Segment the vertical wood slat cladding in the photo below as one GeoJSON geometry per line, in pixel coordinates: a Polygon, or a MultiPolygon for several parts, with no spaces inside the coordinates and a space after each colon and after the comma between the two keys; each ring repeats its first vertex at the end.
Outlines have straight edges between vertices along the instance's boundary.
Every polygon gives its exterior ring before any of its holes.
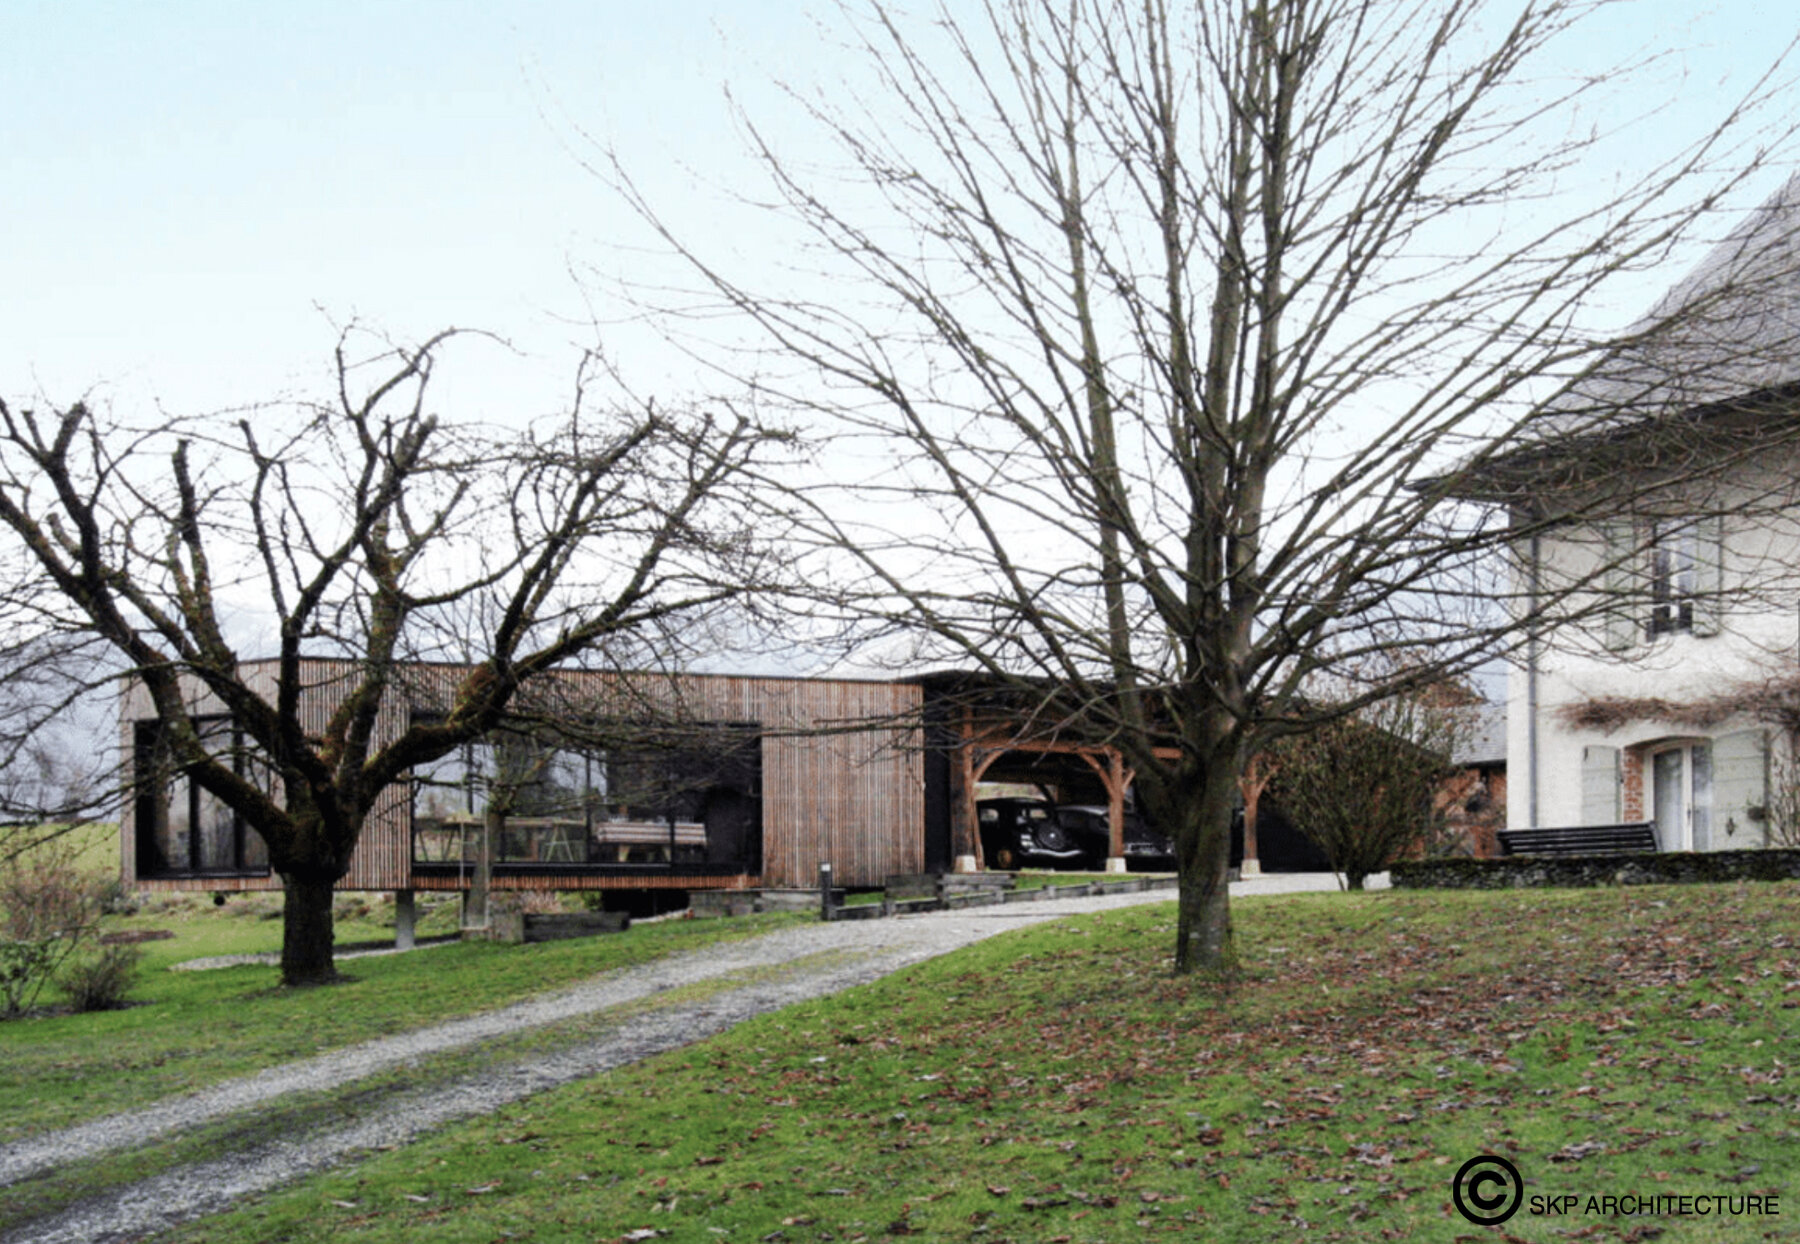
{"type": "MultiPolygon", "coordinates": [[[[576,699],[644,710],[653,706],[696,722],[757,723],[762,733],[763,884],[770,887],[814,886],[819,862],[832,862],[839,885],[879,885],[888,874],[923,870],[924,776],[916,722],[922,695],[917,685],[833,679],[771,678],[699,674],[670,676],[569,673],[557,679],[576,699]]],[[[412,879],[410,799],[404,782],[385,790],[371,813],[340,889],[438,888],[438,883],[412,879]]],[[[408,703],[446,704],[466,670],[451,666],[408,667],[406,694],[390,693],[377,726],[377,741],[392,738],[405,724],[408,703]]],[[[129,799],[121,820],[121,856],[127,885],[158,889],[277,889],[278,879],[172,879],[155,882],[135,881],[135,808],[129,799]]],[[[345,665],[316,659],[303,666],[309,689],[301,704],[303,729],[320,735],[341,697],[345,665]]],[[[495,879],[500,887],[540,889],[681,885],[672,879],[539,875],[495,879]]],[[[129,683],[122,697],[121,731],[129,755],[134,721],[153,715],[142,687],[129,683]]],[[[274,662],[246,664],[245,674],[257,691],[273,697],[274,662]]],[[[697,889],[723,884],[718,878],[694,878],[697,889]]],[[[209,712],[208,695],[196,694],[196,711],[209,712]]]]}

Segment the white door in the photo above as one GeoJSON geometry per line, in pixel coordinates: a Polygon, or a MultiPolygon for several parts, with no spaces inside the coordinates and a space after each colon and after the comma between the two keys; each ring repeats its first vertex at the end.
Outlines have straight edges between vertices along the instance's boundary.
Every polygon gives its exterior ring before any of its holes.
{"type": "Polygon", "coordinates": [[[1705,743],[1693,743],[1658,750],[1651,755],[1653,814],[1659,846],[1664,850],[1706,850],[1710,847],[1712,800],[1712,760],[1710,746],[1705,743]]]}

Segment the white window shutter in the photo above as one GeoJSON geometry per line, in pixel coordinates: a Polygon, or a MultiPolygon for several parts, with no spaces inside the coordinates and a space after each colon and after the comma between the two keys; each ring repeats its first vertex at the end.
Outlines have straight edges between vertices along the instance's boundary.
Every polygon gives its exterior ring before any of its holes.
{"type": "Polygon", "coordinates": [[[1611,520],[1601,524],[1603,567],[1601,577],[1605,626],[1605,646],[1612,651],[1622,651],[1634,645],[1642,631],[1639,615],[1645,605],[1634,588],[1633,559],[1634,555],[1633,526],[1629,520],[1611,520]]]}
{"type": "Polygon", "coordinates": [[[1695,522],[1695,598],[1692,608],[1692,633],[1697,636],[1710,636],[1719,633],[1723,602],[1723,518],[1714,514],[1695,522]]]}
{"type": "Polygon", "coordinates": [[[1738,849],[1765,845],[1768,796],[1768,734],[1764,729],[1750,729],[1718,737],[1712,744],[1714,778],[1711,849],[1738,849]]]}
{"type": "Polygon", "coordinates": [[[1581,774],[1581,825],[1606,825],[1619,823],[1621,814],[1620,749],[1601,745],[1583,746],[1581,774]]]}

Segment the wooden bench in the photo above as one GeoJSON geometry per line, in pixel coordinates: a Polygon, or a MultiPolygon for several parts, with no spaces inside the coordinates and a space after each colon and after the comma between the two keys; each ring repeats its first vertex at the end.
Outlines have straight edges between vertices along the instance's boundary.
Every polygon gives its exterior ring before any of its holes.
{"type": "Polygon", "coordinates": [[[1659,848],[1652,821],[1622,824],[1555,828],[1533,828],[1496,831],[1502,856],[1527,855],[1561,856],[1648,852],[1657,852],[1659,848]]]}

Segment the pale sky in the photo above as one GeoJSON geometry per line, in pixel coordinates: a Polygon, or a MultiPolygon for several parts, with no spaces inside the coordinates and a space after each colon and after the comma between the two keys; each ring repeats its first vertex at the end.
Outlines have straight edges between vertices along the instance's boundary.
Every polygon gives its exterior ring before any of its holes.
{"type": "MultiPolygon", "coordinates": [[[[62,404],[91,391],[127,408],[154,402],[188,414],[319,387],[337,322],[356,317],[403,338],[454,325],[492,330],[521,345],[523,360],[494,349],[460,365],[470,404],[515,404],[527,415],[557,406],[590,303],[569,269],[624,262],[613,244],[632,235],[627,214],[580,164],[581,130],[617,146],[636,174],[679,215],[690,207],[681,164],[730,181],[742,151],[722,95],[727,83],[756,112],[774,76],[831,74],[831,54],[802,5],[751,0],[511,0],[324,0],[278,4],[262,0],[6,0],[0,7],[0,159],[6,195],[0,242],[0,395],[62,404]]],[[[1697,12],[1687,3],[1627,3],[1592,33],[1597,67],[1631,44],[1684,49],[1647,89],[1673,101],[1672,122],[1708,115],[1800,27],[1789,0],[1730,0],[1697,12]]],[[[728,240],[734,220],[716,210],[687,222],[728,240]]]]}
{"type": "Polygon", "coordinates": [[[760,79],[809,40],[809,23],[783,5],[686,0],[639,3],[518,0],[502,5],[456,0],[315,0],[304,5],[251,0],[8,0],[0,6],[0,162],[7,191],[0,245],[0,394],[66,401],[97,385],[116,401],[158,400],[184,412],[267,398],[297,383],[312,387],[336,337],[331,323],[356,317],[405,338],[453,325],[496,331],[537,354],[518,368],[499,350],[479,355],[486,365],[547,389],[525,400],[556,402],[565,387],[570,342],[588,342],[585,305],[568,267],[596,261],[627,222],[581,163],[580,127],[628,152],[653,184],[673,186],[671,160],[713,163],[736,149],[721,96],[725,79],[760,79]]]}

